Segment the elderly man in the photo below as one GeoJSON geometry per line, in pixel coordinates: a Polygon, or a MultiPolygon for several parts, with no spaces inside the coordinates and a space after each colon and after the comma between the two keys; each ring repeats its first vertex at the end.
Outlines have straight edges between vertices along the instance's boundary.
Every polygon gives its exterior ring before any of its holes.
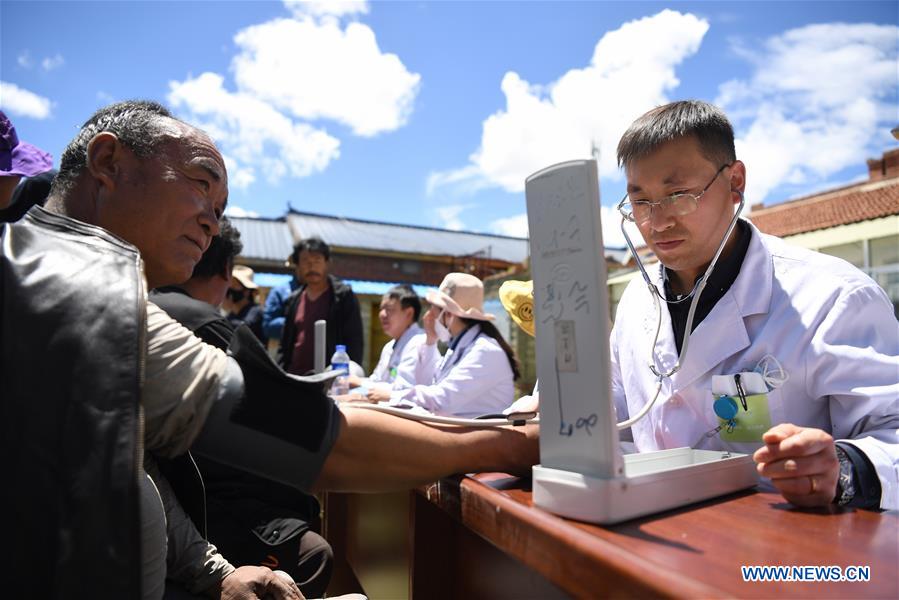
{"type": "MultiPolygon", "coordinates": [[[[453,473],[480,470],[523,471],[538,458],[535,428],[451,431],[364,410],[339,410],[316,384],[286,375],[275,366],[252,335],[236,335],[228,354],[205,344],[147,300],[145,290],[186,281],[215,234],[227,200],[227,173],[221,156],[210,138],[152,102],[122,102],[102,109],[87,121],[65,152],[45,210],[35,206],[20,222],[0,227],[0,405],[2,409],[0,447],[7,469],[6,514],[16,515],[5,532],[4,545],[14,550],[6,568],[17,575],[5,584],[6,594],[28,597],[36,585],[53,597],[139,598],[158,585],[163,505],[142,471],[144,449],[172,457],[189,449],[215,406],[236,405],[217,421],[253,441],[231,452],[242,459],[258,448],[277,448],[277,460],[256,460],[256,465],[278,463],[280,477],[299,487],[348,490],[398,489],[453,473]]],[[[299,593],[261,567],[207,573],[208,592],[230,584],[246,595],[273,593],[285,598],[299,593]]]]}

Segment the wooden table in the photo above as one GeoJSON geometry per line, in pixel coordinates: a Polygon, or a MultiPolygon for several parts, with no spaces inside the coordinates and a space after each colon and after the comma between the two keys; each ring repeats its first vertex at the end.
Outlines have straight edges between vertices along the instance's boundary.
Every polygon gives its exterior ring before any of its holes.
{"type": "MultiPolygon", "coordinates": [[[[845,509],[797,509],[776,494],[749,491],[609,527],[601,527],[560,518],[533,506],[528,481],[496,473],[448,479],[414,491],[407,503],[411,518],[394,517],[392,530],[401,529],[399,539],[407,539],[406,548],[381,549],[374,554],[397,556],[409,575],[408,594],[415,598],[685,597],[694,598],[740,597],[899,598],[899,514],[845,509]],[[744,582],[739,567],[753,565],[870,566],[870,582],[744,582]]],[[[345,513],[325,516],[351,523],[379,517],[357,510],[372,498],[341,494],[345,513]]],[[[372,552],[358,552],[358,541],[347,544],[345,537],[334,544],[353,572],[362,572],[372,552]]],[[[373,598],[403,596],[395,586],[392,592],[370,593],[373,598]]]]}

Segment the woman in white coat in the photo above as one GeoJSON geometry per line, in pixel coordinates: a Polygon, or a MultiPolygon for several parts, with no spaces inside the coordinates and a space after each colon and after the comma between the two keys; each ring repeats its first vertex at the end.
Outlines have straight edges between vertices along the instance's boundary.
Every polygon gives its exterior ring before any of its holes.
{"type": "Polygon", "coordinates": [[[433,414],[472,417],[501,412],[514,401],[514,381],[520,374],[517,361],[511,348],[491,322],[495,317],[483,311],[483,284],[478,278],[466,273],[450,273],[444,279],[438,291],[429,293],[427,299],[431,306],[423,321],[426,339],[420,350],[419,379],[413,388],[391,392],[390,405],[419,407],[433,414]],[[439,339],[448,345],[446,353],[440,356],[436,343],[439,339]]]}

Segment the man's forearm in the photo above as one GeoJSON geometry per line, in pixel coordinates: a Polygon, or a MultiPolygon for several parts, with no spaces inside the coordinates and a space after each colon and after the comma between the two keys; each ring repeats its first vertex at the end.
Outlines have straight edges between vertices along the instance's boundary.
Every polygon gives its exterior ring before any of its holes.
{"type": "Polygon", "coordinates": [[[431,425],[366,409],[342,408],[340,434],[314,486],[318,490],[372,492],[404,489],[458,473],[482,471],[499,471],[524,474],[539,460],[538,427],[534,425],[524,427],[470,428],[431,425]]]}

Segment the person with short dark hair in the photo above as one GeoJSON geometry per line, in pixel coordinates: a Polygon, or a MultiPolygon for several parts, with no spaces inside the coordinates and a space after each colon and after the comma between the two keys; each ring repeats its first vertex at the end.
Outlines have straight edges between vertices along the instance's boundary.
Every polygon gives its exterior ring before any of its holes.
{"type": "Polygon", "coordinates": [[[232,224],[228,218],[223,216],[220,220],[220,234],[213,237],[208,248],[196,266],[190,279],[180,284],[160,287],[150,292],[150,300],[192,331],[206,343],[226,350],[233,336],[234,327],[218,309],[230,288],[231,272],[235,257],[239,255],[243,247],[239,232],[232,224]]]}
{"type": "Polygon", "coordinates": [[[612,388],[619,422],[637,414],[657,398],[648,415],[630,428],[639,452],[692,446],[752,453],[760,473],[792,503],[802,506],[843,505],[899,509],[899,412],[896,401],[899,390],[899,329],[888,296],[873,280],[843,260],[794,246],[761,232],[734,210],[742,204],[748,169],[736,156],[733,130],[723,111],[702,101],[679,101],[652,109],[636,120],[621,137],[617,157],[627,176],[627,194],[618,205],[623,217],[635,223],[645,242],[661,263],[661,268],[631,281],[620,301],[612,334],[612,388]],[[654,319],[662,302],[660,329],[654,319]]]}
{"type": "Polygon", "coordinates": [[[304,239],[297,243],[291,256],[296,266],[298,276],[302,282],[287,300],[284,313],[285,319],[279,352],[279,363],[289,373],[306,374],[314,368],[314,325],[317,320],[327,321],[325,357],[331,357],[339,343],[344,345],[351,360],[361,365],[363,357],[363,330],[359,303],[351,287],[329,273],[330,267],[330,246],[319,238],[313,237],[304,239]]]}
{"type": "MultiPolygon", "coordinates": [[[[362,386],[369,401],[389,400],[391,391],[413,387],[420,376],[422,346],[426,340],[425,331],[417,324],[421,311],[421,301],[411,285],[401,284],[393,287],[383,296],[380,304],[379,319],[384,332],[392,339],[384,345],[378,363],[368,378],[360,378],[350,375],[351,386],[362,386]]],[[[350,393],[356,395],[358,390],[350,393]]]]}
{"type": "MultiPolygon", "coordinates": [[[[310,528],[310,523],[317,522],[320,508],[315,498],[291,487],[228,466],[211,459],[189,453],[168,461],[161,461],[160,468],[193,521],[229,560],[238,564],[263,565],[280,569],[291,575],[305,596],[312,598],[322,597],[329,582],[334,553],[327,541],[310,528]],[[198,489],[205,490],[205,502],[202,494],[191,492],[198,489]]],[[[242,322],[234,323],[217,310],[231,289],[233,262],[243,249],[239,232],[225,216],[221,218],[219,235],[215,236],[188,281],[175,286],[166,286],[151,292],[150,299],[205,342],[226,351],[242,322]]]]}

